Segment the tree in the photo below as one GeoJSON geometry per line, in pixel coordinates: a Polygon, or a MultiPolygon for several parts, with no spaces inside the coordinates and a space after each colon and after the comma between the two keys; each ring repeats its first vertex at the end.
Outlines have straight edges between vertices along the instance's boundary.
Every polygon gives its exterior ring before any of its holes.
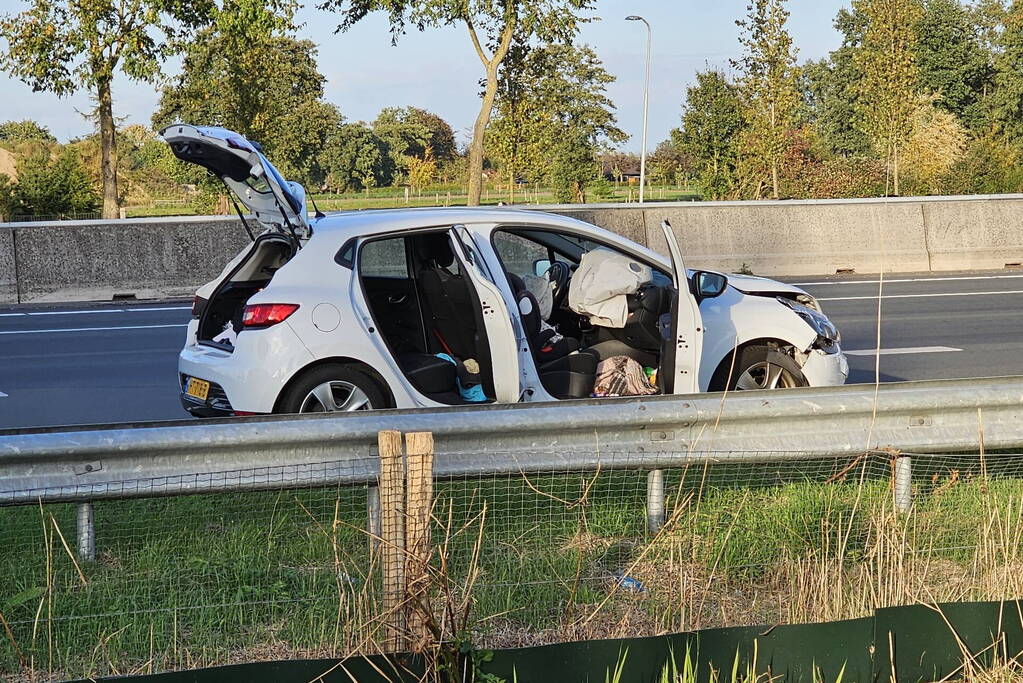
{"type": "Polygon", "coordinates": [[[681,128],[671,131],[672,138],[678,148],[694,159],[704,195],[713,199],[719,199],[725,196],[733,185],[736,157],[736,139],[743,125],[741,110],[737,89],[721,71],[708,70],[696,73],[697,83],[687,89],[686,101],[683,107],[681,128]]]}
{"type": "Polygon", "coordinates": [[[324,0],[318,7],[343,14],[338,30],[345,31],[373,11],[382,11],[388,14],[393,42],[411,25],[419,29],[457,24],[464,25],[485,73],[484,87],[480,110],[475,121],[468,157],[468,205],[478,205],[481,197],[484,154],[484,140],[497,93],[499,70],[515,38],[524,44],[533,38],[542,43],[567,42],[576,34],[578,25],[583,20],[578,13],[593,7],[595,0],[426,0],[324,0]]]}
{"type": "Polygon", "coordinates": [[[6,174],[0,173],[0,222],[5,222],[10,220],[12,216],[15,202],[14,197],[14,190],[16,186],[6,174]]]}
{"type": "Polygon", "coordinates": [[[672,183],[680,187],[690,179],[695,168],[694,160],[670,137],[658,144],[654,152],[649,159],[651,174],[655,182],[666,183],[672,183]]]}
{"type": "MultiPolygon", "coordinates": [[[[487,152],[500,162],[513,187],[516,178],[522,176],[537,180],[548,176],[559,162],[558,155],[562,152],[577,161],[587,156],[585,178],[595,179],[598,174],[590,171],[599,167],[596,156],[611,144],[624,141],[628,137],[617,125],[614,105],[606,95],[606,86],[614,81],[590,46],[553,44],[540,47],[518,45],[503,67],[500,76],[494,124],[488,136],[487,152]]],[[[570,183],[586,183],[582,176],[572,175],[570,183]]],[[[564,169],[558,177],[567,177],[564,169]]]]}
{"type": "Polygon", "coordinates": [[[8,43],[9,49],[0,56],[0,66],[38,91],[43,90],[66,96],[84,88],[95,97],[102,152],[103,218],[116,218],[119,214],[116,167],[116,144],[113,108],[112,82],[117,69],[133,80],[152,82],[159,76],[161,61],[172,51],[175,38],[206,20],[213,6],[211,0],[192,2],[166,2],[162,0],[94,0],[87,2],[68,0],[31,0],[30,8],[16,15],[6,15],[0,22],[0,34],[8,43]]]}
{"type": "Polygon", "coordinates": [[[555,200],[560,203],[586,203],[586,188],[600,178],[600,167],[595,157],[592,145],[584,132],[577,129],[568,129],[556,143],[553,149],[553,159],[550,170],[551,183],[554,189],[555,200]]]}
{"type": "Polygon", "coordinates": [[[919,183],[922,191],[934,194],[940,192],[940,182],[962,156],[967,146],[967,132],[955,114],[937,106],[939,100],[932,97],[921,99],[914,115],[912,131],[908,138],[904,152],[905,172],[919,183]]]}
{"type": "Polygon", "coordinates": [[[413,157],[409,157],[407,164],[407,170],[408,185],[420,195],[423,189],[432,182],[437,166],[430,147],[427,147],[424,154],[423,158],[413,157]]]}
{"type": "Polygon", "coordinates": [[[421,159],[425,159],[427,146],[431,152],[432,158],[439,162],[448,162],[454,159],[457,154],[454,133],[451,127],[443,118],[438,115],[423,109],[411,106],[400,109],[396,108],[383,110],[378,118],[382,117],[385,111],[391,111],[396,119],[408,125],[414,125],[420,130],[424,130],[426,143],[408,152],[421,159]]]}
{"type": "Polygon", "coordinates": [[[972,129],[982,118],[977,110],[977,105],[989,83],[990,76],[987,58],[968,10],[957,0],[926,0],[922,16],[916,27],[916,58],[921,89],[939,96],[933,106],[956,115],[972,129]]]}
{"type": "Polygon", "coordinates": [[[51,143],[56,142],[56,139],[47,128],[32,120],[23,120],[21,121],[8,121],[0,124],[0,142],[8,142],[37,141],[51,143]]]}
{"type": "Polygon", "coordinates": [[[361,123],[339,125],[328,134],[326,143],[320,154],[319,163],[326,173],[327,183],[331,189],[342,191],[364,189],[391,184],[394,168],[386,143],[373,133],[368,127],[361,123]]]}
{"type": "Polygon", "coordinates": [[[1023,167],[1018,146],[1008,143],[1002,135],[986,135],[969,142],[965,152],[952,167],[941,181],[940,191],[944,194],[978,194],[1017,193],[1023,190],[1023,167]]]}
{"type": "Polygon", "coordinates": [[[808,124],[815,129],[818,141],[828,153],[845,157],[868,155],[871,150],[870,141],[856,125],[856,109],[858,96],[855,88],[860,75],[852,59],[860,46],[866,27],[866,19],[858,12],[841,9],[836,16],[833,27],[843,35],[841,46],[830,53],[827,59],[807,62],[800,70],[799,85],[802,98],[802,107],[797,117],[801,124],[808,124]]]}
{"type": "Polygon", "coordinates": [[[515,179],[522,177],[538,182],[545,174],[545,169],[549,166],[551,121],[545,108],[536,101],[540,93],[534,92],[535,79],[528,77],[527,60],[530,50],[528,46],[515,43],[510,50],[499,73],[498,90],[495,100],[495,113],[486,137],[486,155],[493,161],[499,164],[509,183],[509,202],[514,202],[515,179]]]}
{"type": "Polygon", "coordinates": [[[923,13],[917,0],[853,0],[853,10],[862,14],[867,22],[862,43],[854,55],[854,63],[860,75],[856,83],[857,99],[857,124],[886,163],[893,182],[894,195],[900,194],[899,156],[912,130],[913,118],[917,107],[918,75],[916,60],[916,25],[923,13]]]}
{"type": "Polygon", "coordinates": [[[1015,143],[1023,140],[1023,2],[1013,2],[1003,18],[1003,29],[998,39],[999,50],[994,57],[995,77],[994,75],[995,90],[991,99],[991,116],[995,129],[1015,143]]]}
{"type": "Polygon", "coordinates": [[[417,117],[410,115],[409,108],[385,108],[378,115],[372,125],[373,133],[386,143],[395,168],[402,174],[408,174],[410,159],[424,159],[425,151],[431,145],[431,130],[417,117]]]}
{"type": "MultiPolygon", "coordinates": [[[[784,0],[752,0],[747,9],[747,18],[736,23],[741,29],[740,42],[744,49],[744,55],[732,64],[739,70],[738,85],[742,100],[745,125],[742,144],[758,189],[764,175],[769,175],[773,198],[779,198],[778,166],[786,146],[786,133],[794,124],[798,101],[796,82],[798,71],[795,65],[795,51],[785,25],[790,14],[784,7],[784,0]]],[[[759,188],[753,195],[759,196],[759,188]]]]}
{"type": "Polygon", "coordinates": [[[201,125],[219,125],[236,131],[259,144],[286,178],[311,185],[322,183],[325,175],[317,165],[318,153],[325,143],[327,132],[340,125],[342,116],[336,107],[322,101],[324,80],[317,67],[315,43],[290,37],[290,4],[282,10],[251,0],[235,0],[225,4],[212,25],[199,32],[185,50],[181,74],[163,89],[157,109],[152,118],[154,128],[158,129],[177,121],[201,125]]]}
{"type": "Polygon", "coordinates": [[[18,165],[18,182],[13,189],[12,214],[19,215],[52,216],[92,212],[96,210],[98,201],[92,181],[76,150],[71,147],[66,147],[55,155],[45,148],[38,149],[21,160],[18,165]]]}

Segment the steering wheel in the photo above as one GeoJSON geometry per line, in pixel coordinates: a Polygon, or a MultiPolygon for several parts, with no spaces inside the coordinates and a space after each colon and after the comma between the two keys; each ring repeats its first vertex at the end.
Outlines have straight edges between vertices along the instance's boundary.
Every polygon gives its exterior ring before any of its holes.
{"type": "Polygon", "coordinates": [[[553,285],[552,298],[552,310],[558,310],[568,292],[568,285],[571,274],[570,267],[566,263],[559,261],[553,261],[546,272],[546,276],[553,285]]]}

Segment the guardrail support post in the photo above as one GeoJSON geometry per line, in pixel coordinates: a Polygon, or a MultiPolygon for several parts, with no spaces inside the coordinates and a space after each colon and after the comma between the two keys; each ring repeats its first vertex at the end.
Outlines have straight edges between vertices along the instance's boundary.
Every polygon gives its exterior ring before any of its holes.
{"type": "Polygon", "coordinates": [[[649,532],[656,533],[664,525],[665,516],[664,471],[659,469],[650,471],[647,478],[647,527],[649,532]]]}
{"type": "Polygon", "coordinates": [[[893,482],[894,504],[897,511],[905,513],[910,511],[912,504],[912,461],[910,456],[899,456],[894,459],[893,470],[893,482]]]}
{"type": "Polygon", "coordinates": [[[92,502],[77,503],[76,511],[77,545],[79,560],[91,562],[95,560],[95,545],[94,512],[92,502]]]}
{"type": "Polygon", "coordinates": [[[381,530],[381,522],[380,491],[378,486],[370,485],[367,489],[367,533],[369,537],[370,548],[371,552],[376,551],[379,545],[381,530]]]}

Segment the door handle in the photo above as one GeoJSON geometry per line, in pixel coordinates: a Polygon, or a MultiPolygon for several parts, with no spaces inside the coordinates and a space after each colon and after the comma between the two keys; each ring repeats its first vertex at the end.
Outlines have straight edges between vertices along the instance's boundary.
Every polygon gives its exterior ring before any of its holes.
{"type": "Polygon", "coordinates": [[[393,295],[389,295],[387,301],[391,304],[398,304],[402,303],[406,300],[407,296],[405,295],[397,295],[391,294],[393,295]]]}

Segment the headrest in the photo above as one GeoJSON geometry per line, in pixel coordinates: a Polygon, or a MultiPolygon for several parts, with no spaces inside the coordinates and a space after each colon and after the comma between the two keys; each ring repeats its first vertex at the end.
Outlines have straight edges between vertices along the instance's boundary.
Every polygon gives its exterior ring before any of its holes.
{"type": "Polygon", "coordinates": [[[521,277],[514,273],[508,272],[506,271],[507,278],[513,290],[513,294],[516,298],[519,298],[520,294],[526,290],[525,284],[521,277]]]}
{"type": "Polygon", "coordinates": [[[446,268],[454,262],[454,256],[447,233],[431,233],[426,235],[417,236],[414,243],[418,258],[425,263],[436,262],[438,266],[446,268]]]}

